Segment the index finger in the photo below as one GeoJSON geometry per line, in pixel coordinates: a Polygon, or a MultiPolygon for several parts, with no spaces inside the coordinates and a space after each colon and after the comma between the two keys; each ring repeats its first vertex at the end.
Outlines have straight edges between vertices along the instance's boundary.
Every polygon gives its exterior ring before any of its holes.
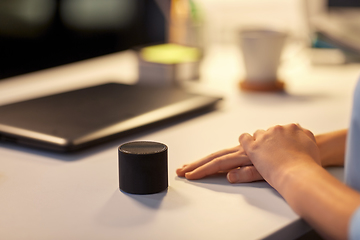
{"type": "Polygon", "coordinates": [[[185,173],[190,172],[199,167],[221,156],[236,152],[240,149],[240,146],[236,146],[231,148],[221,150],[217,152],[211,154],[201,159],[190,164],[186,164],[181,168],[177,169],[176,172],[179,177],[184,177],[185,175],[185,173]]]}
{"type": "Polygon", "coordinates": [[[242,146],[246,154],[247,150],[245,149],[247,149],[250,143],[254,141],[254,137],[252,136],[248,133],[242,133],[244,134],[240,135],[239,140],[240,145],[242,146]]]}
{"type": "Polygon", "coordinates": [[[197,168],[191,172],[186,173],[185,176],[187,179],[192,180],[203,178],[210,175],[215,174],[219,172],[226,171],[239,167],[251,165],[252,164],[251,162],[245,153],[241,151],[236,151],[238,152],[228,154],[217,158],[197,168]]]}

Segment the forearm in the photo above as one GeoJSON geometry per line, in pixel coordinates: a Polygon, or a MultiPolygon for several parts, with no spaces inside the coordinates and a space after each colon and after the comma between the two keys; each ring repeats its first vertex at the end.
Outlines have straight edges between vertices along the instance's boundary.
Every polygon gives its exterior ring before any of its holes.
{"type": "Polygon", "coordinates": [[[279,182],[275,187],[286,200],[293,209],[313,227],[327,238],[343,239],[347,238],[349,222],[352,215],[355,210],[360,204],[360,194],[345,185],[333,177],[325,170],[315,163],[299,166],[295,169],[289,170],[281,177],[282,183],[279,182]]]}
{"type": "Polygon", "coordinates": [[[323,167],[332,166],[344,166],[345,147],[347,131],[346,129],[343,130],[341,130],[333,132],[322,134],[316,135],[315,138],[320,151],[321,163],[323,167]]]}

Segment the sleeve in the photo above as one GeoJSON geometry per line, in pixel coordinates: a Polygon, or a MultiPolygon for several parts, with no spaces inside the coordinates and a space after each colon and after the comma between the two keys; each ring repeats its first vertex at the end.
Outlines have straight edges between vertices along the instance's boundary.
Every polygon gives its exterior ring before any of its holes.
{"type": "Polygon", "coordinates": [[[345,174],[345,182],[347,185],[360,192],[360,150],[359,146],[360,138],[360,78],[355,89],[354,96],[352,112],[350,124],[348,132],[346,148],[344,172],[345,174]]]}
{"type": "Polygon", "coordinates": [[[352,240],[356,240],[360,239],[360,208],[359,206],[353,214],[350,221],[349,228],[349,239],[352,240]]]}

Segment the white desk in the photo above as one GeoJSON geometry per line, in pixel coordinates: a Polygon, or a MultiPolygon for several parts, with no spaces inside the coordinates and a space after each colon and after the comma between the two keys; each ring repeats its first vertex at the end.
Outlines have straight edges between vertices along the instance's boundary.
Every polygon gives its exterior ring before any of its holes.
{"type": "MultiPolygon", "coordinates": [[[[238,136],[244,132],[253,132],[259,128],[267,128],[273,125],[297,122],[317,133],[348,127],[352,90],[360,71],[360,66],[311,67],[304,62],[300,64],[290,62],[282,72],[287,81],[288,94],[253,94],[240,92],[236,86],[239,78],[243,74],[237,50],[231,47],[212,48],[204,62],[201,88],[224,94],[226,98],[221,109],[181,123],[108,143],[82,152],[68,155],[47,152],[0,143],[0,239],[181,239],[258,239],[268,237],[274,239],[291,239],[307,231],[308,227],[290,208],[284,200],[265,182],[230,185],[223,176],[216,176],[197,181],[190,181],[176,177],[175,169],[181,165],[223,148],[236,145],[238,136]],[[167,192],[151,195],[127,195],[118,190],[117,146],[129,140],[151,140],[163,142],[169,146],[169,188],[167,192]]],[[[81,86],[90,85],[109,79],[122,79],[126,82],[133,82],[136,77],[134,59],[131,53],[113,55],[68,66],[37,73],[7,81],[0,81],[0,103],[6,103],[52,92],[57,92],[81,86]]],[[[342,169],[332,169],[333,173],[341,177],[342,169]]]]}

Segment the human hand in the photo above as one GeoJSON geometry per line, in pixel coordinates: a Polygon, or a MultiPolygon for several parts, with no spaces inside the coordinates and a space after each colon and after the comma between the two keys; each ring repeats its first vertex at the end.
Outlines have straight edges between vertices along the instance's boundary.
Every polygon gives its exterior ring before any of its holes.
{"type": "Polygon", "coordinates": [[[319,150],[316,143],[314,135],[308,130],[296,124],[288,124],[290,125],[281,126],[277,125],[266,130],[259,130],[254,133],[252,137],[249,133],[242,134],[239,138],[239,141],[245,152],[262,177],[270,184],[276,188],[280,183],[281,185],[282,176],[296,171],[298,167],[302,167],[306,166],[311,167],[311,165],[316,164],[321,165],[319,150]]]}
{"type": "Polygon", "coordinates": [[[222,172],[227,172],[227,178],[230,183],[250,182],[262,180],[263,179],[261,176],[252,164],[241,146],[236,146],[236,147],[225,149],[209,155],[195,162],[185,165],[181,168],[177,169],[176,172],[179,177],[185,177],[190,180],[200,179],[205,177],[211,175],[222,172]]]}

